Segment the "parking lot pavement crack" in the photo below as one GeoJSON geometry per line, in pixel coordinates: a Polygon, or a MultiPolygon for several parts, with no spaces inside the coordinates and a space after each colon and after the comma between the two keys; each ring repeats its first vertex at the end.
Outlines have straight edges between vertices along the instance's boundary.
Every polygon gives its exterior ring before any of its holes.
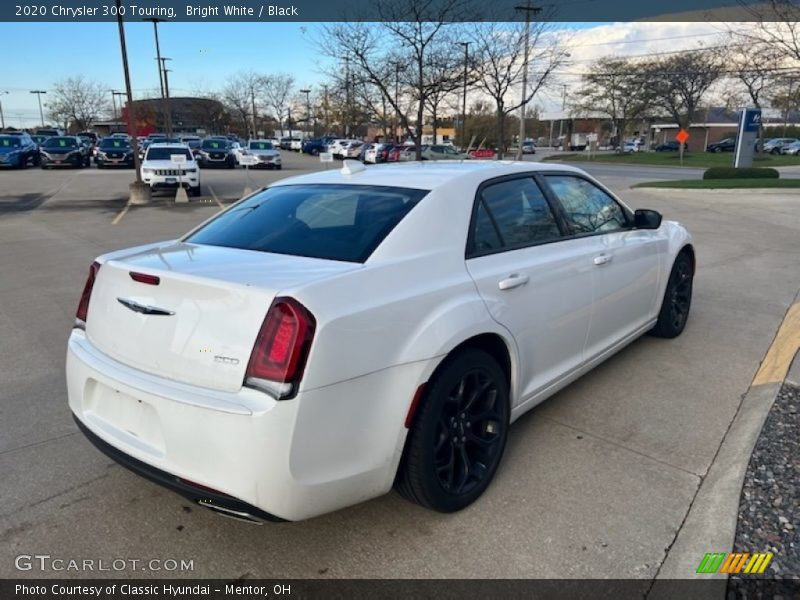
{"type": "Polygon", "coordinates": [[[7,449],[0,451],[0,456],[12,453],[30,448],[39,446],[64,439],[78,434],[78,431],[72,432],[31,443],[7,449]]]}
{"type": "Polygon", "coordinates": [[[673,464],[653,456],[620,443],[612,439],[607,438],[563,422],[551,417],[542,417],[545,419],[559,425],[595,439],[632,453],[652,461],[682,472],[692,476],[701,480],[703,475],[673,464]]]}
{"type": "Polygon", "coordinates": [[[665,562],[685,525],[688,518],[697,499],[703,483],[708,475],[708,472],[716,460],[736,418],[742,408],[743,402],[746,395],[744,394],[740,396],[736,411],[726,427],[725,433],[722,437],[717,447],[706,474],[699,476],[699,483],[695,491],[683,517],[675,532],[670,544],[665,548],[663,556],[650,583],[650,585],[645,593],[645,598],[649,597],[663,567],[665,562]]]}

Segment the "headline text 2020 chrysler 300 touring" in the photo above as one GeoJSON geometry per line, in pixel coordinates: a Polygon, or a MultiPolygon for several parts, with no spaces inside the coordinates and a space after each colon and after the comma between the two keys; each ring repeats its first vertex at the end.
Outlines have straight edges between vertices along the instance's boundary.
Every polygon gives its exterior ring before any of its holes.
{"type": "Polygon", "coordinates": [[[684,227],[648,210],[632,211],[586,173],[570,167],[489,161],[417,163],[368,167],[347,160],[343,169],[285,179],[238,202],[179,239],[105,254],[92,263],[67,348],[68,401],[80,428],[100,448],[131,469],[226,515],[253,520],[300,520],[379,496],[395,486],[406,497],[437,511],[458,511],[483,494],[499,467],[510,422],[647,331],[668,339],[682,333],[689,313],[695,262],[691,236],[684,227]]]}

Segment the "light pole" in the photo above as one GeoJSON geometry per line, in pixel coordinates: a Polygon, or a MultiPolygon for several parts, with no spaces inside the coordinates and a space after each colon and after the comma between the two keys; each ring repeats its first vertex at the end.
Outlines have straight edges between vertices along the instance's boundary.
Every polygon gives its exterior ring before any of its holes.
{"type": "Polygon", "coordinates": [[[115,102],[115,109],[114,120],[121,120],[121,115],[124,104],[124,99],[126,95],[125,92],[121,92],[112,90],[112,101],[117,97],[121,97],[118,112],[117,111],[115,102]]]}
{"type": "Polygon", "coordinates": [[[130,186],[130,194],[129,203],[134,204],[144,204],[149,203],[151,196],[151,188],[142,181],[138,147],[138,141],[134,127],[136,122],[132,94],[125,37],[121,6],[122,0],[115,0],[117,11],[117,18],[126,92],[128,104],[127,116],[127,129],[130,136],[133,153],[135,180],[130,186]]]}
{"type": "Polygon", "coordinates": [[[466,141],[466,104],[467,96],[468,74],[468,48],[471,42],[460,42],[458,43],[464,47],[464,76],[463,83],[462,106],[462,112],[461,133],[459,142],[463,152],[466,141]]]}
{"type": "Polygon", "coordinates": [[[310,96],[311,89],[301,89],[300,92],[306,95],[306,105],[307,113],[306,115],[307,127],[310,127],[311,120],[310,101],[310,96]]]}
{"type": "Polygon", "coordinates": [[[517,160],[522,160],[522,147],[525,135],[525,117],[527,101],[527,82],[529,63],[529,50],[530,26],[531,14],[536,15],[543,9],[531,6],[531,1],[528,0],[524,6],[515,6],[515,10],[525,12],[524,53],[521,102],[520,108],[521,110],[516,159],[517,160]]]}
{"type": "Polygon", "coordinates": [[[168,106],[165,97],[165,92],[164,79],[162,71],[163,67],[163,62],[160,53],[160,46],[157,26],[159,22],[164,22],[164,19],[152,18],[142,19],[147,22],[152,22],[154,27],[154,32],[157,57],[156,58],[158,70],[161,97],[162,119],[165,128],[166,130],[168,106]]]}
{"type": "Polygon", "coordinates": [[[399,137],[397,131],[399,127],[399,77],[400,65],[399,61],[394,63],[395,71],[395,92],[394,97],[395,109],[395,113],[393,137],[393,143],[399,143],[399,137]]]}
{"type": "MultiPolygon", "coordinates": [[[[5,123],[2,105],[2,103],[0,100],[0,127],[3,131],[5,128],[5,123]]],[[[7,95],[10,93],[7,91],[0,91],[0,95],[7,95]]]]}
{"type": "Polygon", "coordinates": [[[561,140],[563,134],[563,130],[564,112],[566,107],[566,103],[567,85],[562,83],[563,92],[562,90],[562,113],[560,121],[559,132],[559,140],[562,144],[563,149],[563,140],[561,140]]]}
{"type": "Polygon", "coordinates": [[[162,68],[164,88],[164,101],[166,120],[166,129],[167,137],[171,137],[172,133],[172,113],[170,103],[170,99],[168,83],[168,77],[167,73],[171,71],[166,68],[166,61],[171,60],[171,58],[161,57],[162,68]]]}
{"type": "Polygon", "coordinates": [[[44,122],[42,106],[41,95],[48,92],[41,90],[33,90],[29,92],[32,94],[36,94],[38,98],[39,111],[40,113],[41,126],[44,127],[44,122]]]}

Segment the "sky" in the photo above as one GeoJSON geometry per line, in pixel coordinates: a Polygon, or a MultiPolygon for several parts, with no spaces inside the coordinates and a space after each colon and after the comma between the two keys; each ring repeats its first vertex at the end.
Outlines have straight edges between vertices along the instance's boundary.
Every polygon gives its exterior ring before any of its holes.
{"type": "MultiPolygon", "coordinates": [[[[170,22],[159,25],[161,55],[173,59],[168,62],[170,92],[174,97],[222,87],[226,78],[241,70],[252,70],[265,73],[284,72],[294,75],[298,88],[318,85],[323,79],[325,62],[315,49],[318,23],[200,23],[170,22]]],[[[35,126],[39,121],[37,98],[29,90],[48,90],[60,79],[81,74],[116,90],[124,90],[117,25],[110,23],[0,23],[0,34],[5,52],[0,73],[0,98],[6,124],[17,127],[35,126]]],[[[629,23],[570,23],[561,25],[569,39],[571,64],[563,69],[560,82],[571,88],[577,87],[579,76],[593,60],[606,54],[633,55],[693,48],[700,42],[708,43],[725,28],[721,24],[684,22],[676,23],[633,22],[629,23]]],[[[145,96],[159,88],[152,23],[126,23],[126,37],[134,96],[145,96]]],[[[555,89],[544,91],[535,103],[546,110],[561,108],[560,92],[555,89]]],[[[41,100],[47,104],[47,94],[41,100]]]]}

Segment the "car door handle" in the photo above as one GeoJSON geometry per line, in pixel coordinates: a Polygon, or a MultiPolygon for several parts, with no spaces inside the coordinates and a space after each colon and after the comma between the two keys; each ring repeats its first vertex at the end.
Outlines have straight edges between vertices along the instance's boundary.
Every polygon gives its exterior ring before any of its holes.
{"type": "Polygon", "coordinates": [[[601,254],[593,258],[594,265],[598,266],[606,264],[612,262],[613,256],[605,254],[601,254]]]}
{"type": "Polygon", "coordinates": [[[499,281],[498,286],[500,290],[509,290],[521,286],[525,284],[529,281],[529,277],[526,275],[511,274],[508,278],[499,281]]]}

